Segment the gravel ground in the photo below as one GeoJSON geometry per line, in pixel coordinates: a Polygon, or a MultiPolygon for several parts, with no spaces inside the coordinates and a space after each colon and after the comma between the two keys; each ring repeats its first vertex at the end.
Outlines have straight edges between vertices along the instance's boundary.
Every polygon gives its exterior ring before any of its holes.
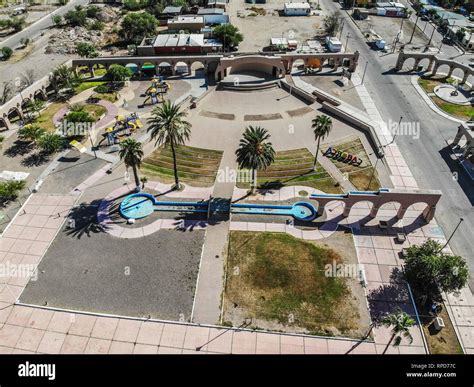
{"type": "Polygon", "coordinates": [[[56,168],[47,178],[41,188],[41,193],[68,193],[106,164],[105,160],[96,159],[92,156],[87,154],[80,154],[77,150],[72,150],[59,160],[60,162],[56,168]]]}
{"type": "Polygon", "coordinates": [[[158,318],[172,320],[190,320],[202,246],[204,238],[204,231],[187,231],[161,230],[147,237],[136,239],[125,239],[115,238],[94,228],[90,230],[88,238],[82,231],[95,217],[96,206],[82,209],[75,217],[78,230],[72,234],[64,229],[59,233],[39,266],[39,281],[30,282],[21,296],[21,302],[54,307],[131,316],[158,318]]]}

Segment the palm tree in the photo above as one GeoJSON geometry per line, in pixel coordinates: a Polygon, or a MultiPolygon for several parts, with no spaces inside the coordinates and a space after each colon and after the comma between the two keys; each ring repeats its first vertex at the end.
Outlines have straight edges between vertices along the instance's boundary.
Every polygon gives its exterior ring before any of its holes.
{"type": "Polygon", "coordinates": [[[240,169],[250,169],[252,175],[251,192],[253,195],[256,185],[256,170],[265,169],[274,162],[275,152],[271,143],[266,141],[270,138],[267,130],[261,127],[248,126],[245,130],[242,138],[240,141],[239,147],[236,151],[237,161],[240,169]]]}
{"type": "Polygon", "coordinates": [[[128,138],[120,142],[120,148],[119,155],[121,160],[123,160],[127,168],[131,167],[133,171],[136,188],[135,189],[138,193],[141,189],[140,184],[140,180],[138,174],[138,168],[140,167],[143,155],[142,144],[134,139],[128,138]]]}
{"type": "Polygon", "coordinates": [[[173,158],[175,184],[174,188],[178,190],[180,186],[177,168],[176,151],[176,146],[180,145],[184,145],[187,140],[189,140],[190,134],[191,124],[185,120],[187,113],[182,108],[180,104],[174,104],[169,101],[165,101],[162,105],[154,109],[151,116],[148,120],[149,127],[146,131],[151,132],[151,138],[156,140],[156,145],[169,145],[171,149],[173,158]]]}
{"type": "Polygon", "coordinates": [[[382,324],[387,327],[392,327],[392,335],[386,347],[382,353],[385,354],[393,340],[396,336],[398,341],[400,341],[402,336],[407,337],[411,343],[414,340],[409,331],[409,328],[415,325],[415,321],[406,313],[401,310],[402,309],[398,309],[383,318],[382,324]]]}
{"type": "Polygon", "coordinates": [[[46,130],[36,125],[31,124],[27,124],[22,127],[18,130],[18,136],[21,140],[36,144],[39,140],[40,138],[46,134],[46,130]]]}
{"type": "Polygon", "coordinates": [[[51,154],[60,151],[64,147],[65,143],[65,139],[60,135],[52,133],[46,133],[40,137],[37,141],[37,145],[41,148],[42,151],[47,154],[51,154]]]}
{"type": "Polygon", "coordinates": [[[316,167],[320,144],[320,140],[329,134],[332,128],[332,122],[331,118],[325,115],[320,115],[316,117],[316,118],[312,120],[312,127],[314,130],[315,138],[317,141],[317,148],[314,163],[313,170],[316,167]]]}

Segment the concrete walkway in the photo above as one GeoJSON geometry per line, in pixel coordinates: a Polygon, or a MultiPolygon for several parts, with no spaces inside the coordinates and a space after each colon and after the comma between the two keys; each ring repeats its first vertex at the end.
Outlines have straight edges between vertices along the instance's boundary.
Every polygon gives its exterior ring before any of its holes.
{"type": "MultiPolygon", "coordinates": [[[[204,243],[192,316],[192,321],[201,324],[215,324],[220,322],[221,308],[221,300],[223,291],[225,254],[230,227],[230,221],[227,215],[223,216],[222,213],[215,212],[216,206],[230,204],[234,189],[235,182],[221,182],[217,181],[214,187],[212,197],[210,214],[204,243]]],[[[234,154],[228,151],[223,154],[220,166],[220,170],[237,170],[237,165],[234,154]]]]}

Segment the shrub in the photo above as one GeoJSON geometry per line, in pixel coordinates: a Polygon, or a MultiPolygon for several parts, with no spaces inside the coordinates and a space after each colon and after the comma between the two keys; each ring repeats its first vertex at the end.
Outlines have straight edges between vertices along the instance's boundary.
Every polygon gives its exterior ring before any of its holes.
{"type": "Polygon", "coordinates": [[[94,91],[98,93],[109,93],[111,90],[110,86],[106,85],[98,85],[98,86],[94,88],[94,91]]]}
{"type": "Polygon", "coordinates": [[[10,47],[4,46],[6,47],[1,48],[1,53],[3,54],[3,58],[4,60],[8,60],[12,55],[13,51],[10,47]]]}
{"type": "Polygon", "coordinates": [[[0,204],[4,205],[4,204],[17,198],[20,191],[24,188],[26,184],[24,180],[17,181],[15,180],[9,180],[4,182],[0,182],[0,204]]]}
{"type": "Polygon", "coordinates": [[[18,130],[18,138],[24,141],[37,143],[36,142],[46,133],[46,130],[36,125],[33,125],[29,124],[24,126],[18,130]]]}
{"type": "Polygon", "coordinates": [[[95,121],[95,120],[88,112],[84,111],[70,111],[64,118],[67,122],[76,123],[96,122],[95,121]]]}
{"type": "Polygon", "coordinates": [[[42,149],[42,151],[49,154],[54,153],[60,150],[64,147],[65,143],[64,138],[61,136],[57,134],[47,133],[40,138],[38,142],[38,146],[42,149]]]}

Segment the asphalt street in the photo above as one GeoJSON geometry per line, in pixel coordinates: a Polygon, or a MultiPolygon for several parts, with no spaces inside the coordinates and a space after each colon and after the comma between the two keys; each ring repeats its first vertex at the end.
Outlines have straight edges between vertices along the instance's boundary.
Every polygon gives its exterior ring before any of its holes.
{"type": "MultiPolygon", "coordinates": [[[[456,133],[458,124],[442,117],[428,107],[411,83],[410,79],[413,74],[392,73],[398,54],[386,54],[371,50],[357,27],[353,22],[346,19],[345,30],[357,38],[349,40],[349,51],[360,51],[358,72],[362,72],[366,62],[368,62],[364,84],[374,100],[384,121],[391,120],[397,122],[401,116],[404,122],[420,122],[421,134],[419,139],[402,135],[395,137],[401,151],[420,187],[426,189],[440,189],[444,194],[437,209],[436,218],[448,238],[462,217],[464,221],[451,240],[450,245],[454,253],[461,255],[468,260],[471,270],[470,288],[474,290],[474,255],[472,251],[474,247],[473,233],[474,227],[474,182],[470,181],[461,167],[453,160],[448,146],[449,140],[453,139],[456,133]]],[[[325,8],[334,11],[340,8],[337,2],[325,2],[325,8]]],[[[449,57],[454,49],[449,47],[446,52],[449,57]]]]}
{"type": "Polygon", "coordinates": [[[83,6],[88,4],[90,0],[71,0],[68,4],[64,6],[57,9],[48,15],[21,31],[7,38],[0,41],[0,46],[7,46],[11,48],[14,48],[20,45],[21,39],[26,38],[32,39],[41,34],[41,32],[49,28],[53,25],[52,17],[55,15],[60,15],[62,16],[70,10],[74,9],[75,6],[81,5],[83,6]]]}

